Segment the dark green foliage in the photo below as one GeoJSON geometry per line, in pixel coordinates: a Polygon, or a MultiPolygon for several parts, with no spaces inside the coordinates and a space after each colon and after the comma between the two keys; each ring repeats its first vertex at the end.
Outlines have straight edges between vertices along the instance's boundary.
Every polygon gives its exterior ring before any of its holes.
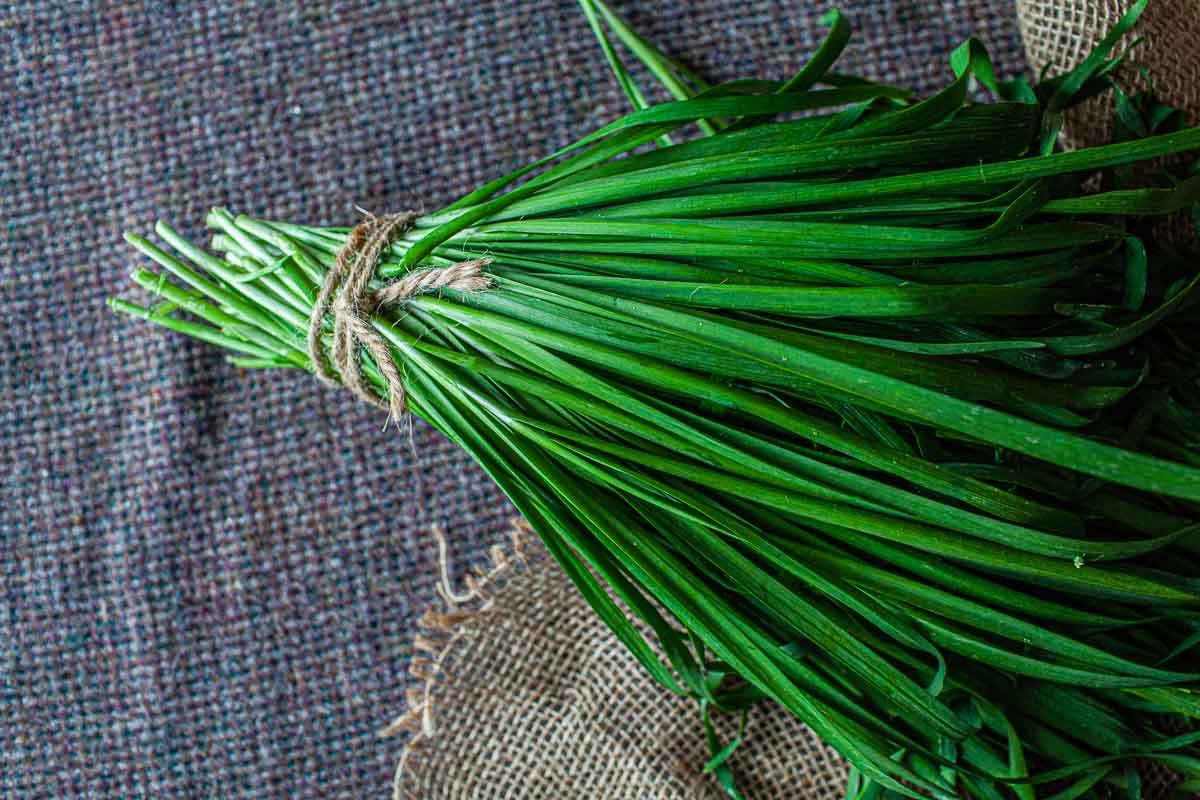
{"type": "MultiPolygon", "coordinates": [[[[1146,239],[1141,217],[1196,207],[1200,176],[1141,190],[1122,186],[1124,166],[1200,148],[1200,133],[1145,97],[1121,97],[1121,142],[1078,152],[1053,153],[1061,112],[1074,98],[1105,89],[1115,35],[1076,71],[1035,87],[997,82],[980,44],[968,41],[952,58],[958,79],[931,99],[828,72],[849,33],[840,16],[814,61],[789,82],[743,81],[710,87],[642,41],[601,3],[582,3],[603,38],[606,24],[680,99],[651,107],[605,37],[603,43],[637,111],[562,151],[420,220],[379,267],[380,283],[411,268],[489,256],[495,289],[471,295],[422,296],[373,319],[403,371],[413,410],[469,451],[507,492],[600,615],[659,681],[715,710],[737,710],[766,695],[787,706],[855,764],[849,797],[1065,798],[1141,794],[1130,760],[1153,758],[1199,781],[1200,693],[1200,404],[1195,261],[1146,239]],[[648,623],[668,657],[664,664],[609,597],[609,588],[648,623]],[[1003,99],[983,105],[969,100],[972,77],[1003,99]],[[1100,170],[1105,189],[1085,195],[1082,180],[1100,170]],[[683,141],[694,122],[707,137],[683,141]]],[[[157,232],[176,255],[133,235],[129,240],[170,274],[136,271],[134,280],[167,302],[148,311],[119,300],[113,307],[237,351],[240,365],[308,367],[303,338],[316,290],[348,231],[246,219],[216,209],[209,217],[217,259],[160,224],[157,232]]],[[[736,795],[725,747],[713,737],[712,771],[736,795]]]]}

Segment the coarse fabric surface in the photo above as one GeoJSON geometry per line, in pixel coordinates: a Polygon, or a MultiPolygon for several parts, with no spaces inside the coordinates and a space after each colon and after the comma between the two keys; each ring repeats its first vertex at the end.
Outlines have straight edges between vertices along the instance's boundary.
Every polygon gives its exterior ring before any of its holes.
{"type": "MultiPolygon", "coordinates": [[[[408,692],[406,712],[388,729],[406,737],[394,785],[393,800],[498,800],[502,798],[604,798],[608,800],[720,800],[728,797],[713,774],[702,771],[711,758],[697,702],[666,691],[649,677],[625,647],[614,647],[614,638],[532,534],[517,527],[512,545],[495,545],[491,562],[466,578],[464,587],[440,585],[441,602],[419,619],[410,672],[420,683],[408,692]]],[[[848,766],[836,752],[781,706],[763,701],[748,712],[741,744],[726,763],[735,774],[738,790],[752,800],[838,800],[843,797],[848,766]]],[[[735,737],[740,720],[737,715],[712,715],[722,744],[735,737]]]]}
{"type": "MultiPolygon", "coordinates": [[[[196,797],[364,798],[387,795],[400,745],[375,733],[403,705],[415,618],[434,602],[436,548],[427,531],[438,522],[454,532],[456,552],[480,554],[504,537],[512,510],[478,468],[424,424],[384,427],[384,414],[301,373],[234,369],[217,350],[111,315],[103,299],[121,291],[137,258],[119,239],[124,229],[147,233],[158,216],[196,237],[208,206],[316,224],[354,224],[366,210],[434,209],[478,184],[550,152],[627,110],[574,0],[180,4],[18,0],[0,8],[0,280],[5,300],[0,340],[0,679],[0,795],[13,798],[196,797]]],[[[713,78],[790,75],[823,35],[815,8],[769,0],[630,0],[614,4],[646,36],[713,78]]],[[[1025,69],[1013,0],[856,0],[842,4],[857,32],[840,68],[930,91],[950,78],[946,55],[971,32],[985,39],[1004,75],[1025,69]]]]}
{"type": "MultiPolygon", "coordinates": [[[[1132,32],[1122,42],[1126,63],[1118,72],[1119,82],[1128,94],[1147,87],[1139,71],[1144,68],[1153,80],[1153,92],[1164,101],[1184,111],[1193,126],[1200,116],[1200,0],[1152,0],[1132,32]]],[[[1047,68],[1054,74],[1079,63],[1133,4],[1132,0],[1071,0],[1017,0],[1018,19],[1031,67],[1036,74],[1047,68]]],[[[1114,110],[1112,95],[1106,93],[1068,111],[1063,139],[1069,146],[1088,146],[1106,143],[1112,137],[1114,110]]]]}
{"type": "MultiPolygon", "coordinates": [[[[1200,124],[1200,0],[1152,0],[1133,30],[1122,39],[1120,50],[1127,58],[1116,74],[1118,83],[1128,95],[1148,87],[1161,100],[1183,111],[1188,125],[1200,124]],[[1146,84],[1145,75],[1151,76],[1152,85],[1146,84]]],[[[1017,0],[1018,23],[1025,43],[1028,61],[1035,75],[1047,69],[1052,74],[1079,63],[1133,4],[1132,0],[1017,0]]],[[[1062,140],[1065,147],[1084,147],[1107,143],[1113,136],[1116,103],[1111,93],[1105,93],[1066,111],[1062,140]]],[[[1193,245],[1197,242],[1197,229],[1181,214],[1165,219],[1154,227],[1155,234],[1169,242],[1193,245]]],[[[1136,168],[1143,180],[1162,166],[1160,161],[1136,168]]]]}

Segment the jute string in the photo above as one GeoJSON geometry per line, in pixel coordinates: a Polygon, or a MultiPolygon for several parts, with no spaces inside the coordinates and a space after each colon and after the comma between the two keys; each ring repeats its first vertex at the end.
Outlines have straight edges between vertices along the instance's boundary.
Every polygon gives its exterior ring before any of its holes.
{"type": "Polygon", "coordinates": [[[469,292],[484,291],[492,286],[492,281],[483,271],[490,259],[472,259],[448,266],[412,270],[397,280],[376,289],[370,287],[380,260],[396,238],[410,229],[418,215],[410,211],[378,217],[370,214],[351,231],[326,276],[310,315],[307,342],[309,356],[318,377],[328,384],[341,383],[366,402],[389,411],[392,418],[399,419],[407,413],[407,395],[403,378],[386,340],[374,326],[371,317],[382,308],[402,305],[415,296],[447,289],[469,292]],[[365,347],[386,383],[388,399],[382,400],[363,373],[361,352],[365,347]],[[325,317],[331,312],[333,324],[332,346],[329,355],[337,373],[329,368],[323,351],[322,340],[325,317]]]}

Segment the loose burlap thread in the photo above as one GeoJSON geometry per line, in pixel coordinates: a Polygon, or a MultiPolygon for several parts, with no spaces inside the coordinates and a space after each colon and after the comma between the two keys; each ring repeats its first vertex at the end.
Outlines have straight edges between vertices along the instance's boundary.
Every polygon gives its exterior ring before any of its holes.
{"type": "MultiPolygon", "coordinates": [[[[607,798],[611,800],[713,800],[725,796],[712,776],[700,773],[709,756],[694,702],[668,693],[652,681],[591,610],[537,542],[518,528],[511,548],[493,548],[491,567],[468,576],[465,592],[454,593],[447,576],[444,539],[438,538],[443,557],[441,593],[447,609],[427,613],[420,622],[411,672],[421,685],[407,696],[408,710],[385,731],[407,735],[394,785],[395,800],[499,800],[503,798],[607,798]]],[[[745,796],[754,800],[823,800],[841,797],[847,768],[839,756],[780,706],[764,701],[750,713],[744,742],[729,760],[745,796]]],[[[1157,97],[1183,110],[1194,125],[1200,116],[1200,0],[1153,0],[1133,33],[1146,39],[1131,51],[1130,63],[1148,67],[1157,97]]],[[[1129,0],[1016,0],[1030,63],[1037,75],[1047,65],[1052,75],[1077,65],[1131,5],[1129,0]]],[[[1062,139],[1068,148],[1101,144],[1112,136],[1113,102],[1101,96],[1068,111],[1062,139]]],[[[1175,778],[1162,769],[1147,770],[1147,797],[1166,797],[1175,778]]],[[[1141,84],[1137,69],[1125,68],[1118,80],[1130,91],[1141,84]]],[[[727,740],[735,721],[717,719],[727,740]]]]}

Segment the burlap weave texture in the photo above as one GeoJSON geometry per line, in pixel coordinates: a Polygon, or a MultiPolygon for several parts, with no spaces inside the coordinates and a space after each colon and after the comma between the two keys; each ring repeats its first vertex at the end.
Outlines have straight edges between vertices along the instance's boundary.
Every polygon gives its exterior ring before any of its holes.
{"type": "MultiPolygon", "coordinates": [[[[1152,0],[1134,29],[1122,42],[1123,47],[1134,45],[1128,53],[1127,64],[1117,72],[1118,81],[1127,92],[1146,87],[1138,68],[1144,67],[1153,80],[1153,90],[1160,99],[1185,111],[1191,124],[1196,124],[1200,110],[1200,0],[1152,0]]],[[[1078,64],[1133,4],[1132,0],[1092,0],[1065,2],[1061,0],[1017,0],[1018,19],[1029,61],[1035,75],[1047,67],[1052,75],[1078,64]]],[[[1106,93],[1068,111],[1063,138],[1071,146],[1098,145],[1109,140],[1113,128],[1114,104],[1111,95],[1106,93]]]]}
{"type": "MultiPolygon", "coordinates": [[[[392,726],[409,734],[395,786],[396,800],[487,800],[503,798],[539,798],[629,800],[718,800],[726,796],[714,778],[701,772],[709,757],[696,701],[671,694],[652,681],[595,615],[538,542],[524,539],[514,558],[511,550],[497,552],[492,568],[479,576],[464,593],[442,585],[446,608],[422,617],[413,670],[425,686],[409,693],[409,711],[392,726]]],[[[841,797],[847,767],[837,754],[783,708],[763,702],[749,713],[744,743],[730,759],[740,790],[756,800],[834,800],[841,797]]],[[[716,717],[724,742],[736,731],[735,717],[716,717]]]]}

